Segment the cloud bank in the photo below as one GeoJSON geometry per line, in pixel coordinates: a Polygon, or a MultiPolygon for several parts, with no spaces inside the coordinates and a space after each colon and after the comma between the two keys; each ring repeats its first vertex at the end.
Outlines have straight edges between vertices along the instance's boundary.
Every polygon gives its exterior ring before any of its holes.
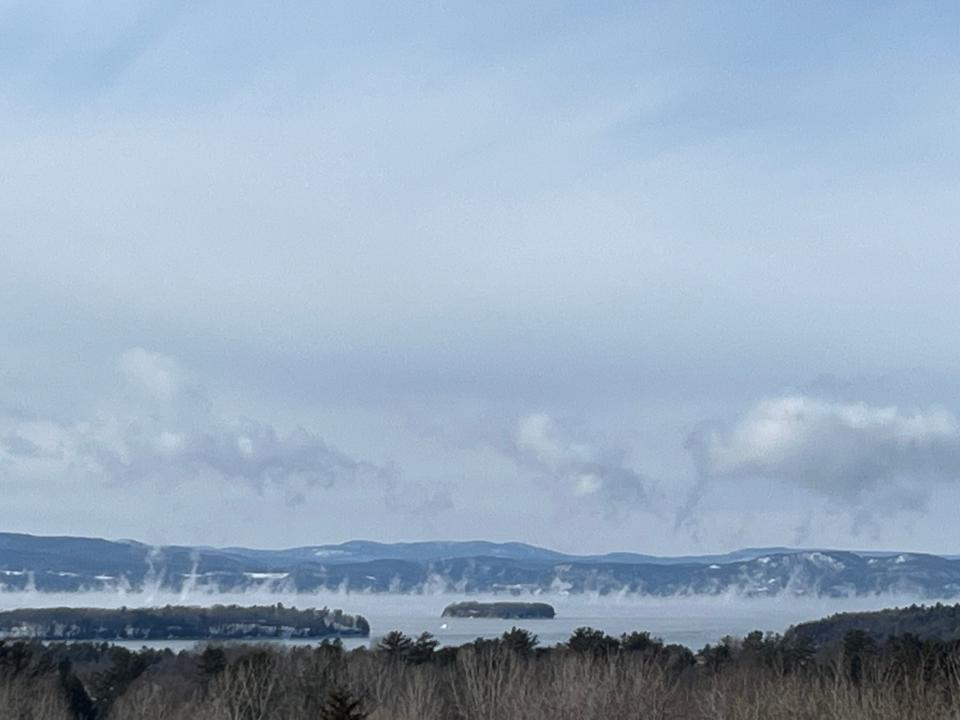
{"type": "Polygon", "coordinates": [[[90,418],[73,422],[9,416],[1,418],[0,457],[23,475],[77,474],[111,484],[127,484],[150,481],[162,483],[216,482],[244,484],[262,492],[268,485],[283,490],[292,503],[312,488],[328,488],[338,483],[370,483],[394,491],[396,469],[354,458],[328,444],[322,437],[300,426],[285,432],[266,421],[242,417],[222,417],[213,411],[204,388],[172,358],[137,347],[123,352],[115,363],[124,398],[90,418]]]}
{"type": "Polygon", "coordinates": [[[920,507],[933,484],[955,481],[960,475],[960,422],[955,415],[941,408],[906,412],[894,406],[887,407],[857,402],[836,402],[803,395],[790,395],[761,401],[730,425],[707,425],[691,435],[688,444],[701,477],[706,481],[755,477],[786,481],[807,489],[840,505],[854,508],[878,505],[875,501],[896,496],[899,506],[920,507]]]}

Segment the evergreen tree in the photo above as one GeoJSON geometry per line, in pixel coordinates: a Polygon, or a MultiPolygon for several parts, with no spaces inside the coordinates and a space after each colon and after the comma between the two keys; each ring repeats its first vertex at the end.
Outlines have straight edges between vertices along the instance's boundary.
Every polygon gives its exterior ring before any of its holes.
{"type": "Polygon", "coordinates": [[[420,664],[430,662],[439,643],[431,633],[427,632],[423,632],[415,641],[407,654],[407,659],[414,664],[420,664]]]}
{"type": "Polygon", "coordinates": [[[320,712],[320,720],[365,720],[369,714],[361,710],[361,700],[354,698],[348,689],[341,687],[336,687],[331,690],[325,703],[320,712]]]}
{"type": "Polygon", "coordinates": [[[865,630],[855,629],[847,632],[843,639],[843,650],[847,665],[848,676],[856,685],[862,681],[865,658],[871,654],[877,645],[874,640],[865,630]]]}
{"type": "Polygon", "coordinates": [[[83,684],[73,671],[72,664],[69,659],[62,659],[58,665],[58,676],[62,693],[73,716],[78,720],[94,720],[97,716],[97,708],[87,693],[83,684]]]}
{"type": "Polygon", "coordinates": [[[224,650],[220,647],[207,646],[201,654],[197,662],[199,675],[204,685],[208,684],[214,677],[218,675],[226,668],[227,662],[224,650]]]}
{"type": "Polygon", "coordinates": [[[133,681],[145,671],[148,663],[145,654],[130,651],[120,646],[110,646],[108,654],[110,665],[107,669],[101,672],[95,673],[91,681],[91,693],[100,714],[105,713],[116,699],[122,695],[133,681]]]}
{"type": "Polygon", "coordinates": [[[624,651],[635,652],[657,652],[663,649],[663,642],[656,638],[652,638],[649,632],[641,632],[636,631],[629,633],[625,633],[621,635],[620,642],[621,647],[624,651]]]}
{"type": "Polygon", "coordinates": [[[517,653],[523,655],[528,655],[532,654],[539,641],[537,636],[526,630],[515,627],[512,627],[510,631],[504,632],[501,637],[501,641],[504,646],[517,653]]]}
{"type": "Polygon", "coordinates": [[[414,644],[412,640],[401,632],[396,630],[390,632],[381,639],[376,647],[377,650],[386,654],[391,657],[398,658],[404,657],[409,654],[414,644]]]}
{"type": "Polygon", "coordinates": [[[569,639],[567,644],[570,650],[579,653],[592,653],[599,656],[616,651],[619,647],[619,640],[606,634],[602,630],[598,630],[588,627],[581,627],[576,629],[569,639]]]}

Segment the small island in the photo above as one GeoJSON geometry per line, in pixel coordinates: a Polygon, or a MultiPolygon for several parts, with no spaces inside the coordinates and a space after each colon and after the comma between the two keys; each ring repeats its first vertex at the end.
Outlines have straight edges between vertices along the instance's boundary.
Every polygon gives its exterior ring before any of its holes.
{"type": "Polygon", "coordinates": [[[186,640],[301,639],[369,636],[369,623],[362,616],[345,614],[341,610],[288,608],[279,603],[275,605],[246,607],[217,605],[212,607],[170,606],[151,608],[26,608],[0,612],[0,639],[11,638],[46,640],[186,640]]]}
{"type": "Polygon", "coordinates": [[[544,603],[504,602],[459,602],[447,606],[442,613],[442,617],[473,618],[524,619],[554,619],[555,611],[551,605],[544,603]]]}

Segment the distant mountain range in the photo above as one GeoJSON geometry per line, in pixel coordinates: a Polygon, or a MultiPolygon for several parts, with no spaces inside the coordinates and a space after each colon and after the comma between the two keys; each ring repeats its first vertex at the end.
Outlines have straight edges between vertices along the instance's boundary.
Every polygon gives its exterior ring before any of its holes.
{"type": "Polygon", "coordinates": [[[957,557],[898,552],[816,550],[779,547],[745,549],[718,555],[667,557],[629,553],[576,556],[521,543],[453,542],[383,543],[360,541],[277,550],[175,546],[154,547],[135,541],[0,533],[0,590],[70,591],[159,588],[177,591],[196,585],[230,591],[256,589],[283,591],[349,590],[361,592],[564,593],[633,593],[655,595],[739,593],[754,596],[838,596],[895,593],[925,599],[960,598],[960,561],[957,557]]]}

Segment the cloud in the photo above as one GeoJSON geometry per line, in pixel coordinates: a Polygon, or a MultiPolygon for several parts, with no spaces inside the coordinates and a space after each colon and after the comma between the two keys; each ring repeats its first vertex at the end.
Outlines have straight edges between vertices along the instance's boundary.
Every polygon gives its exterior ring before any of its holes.
{"type": "Polygon", "coordinates": [[[189,481],[208,479],[246,483],[261,490],[270,485],[293,491],[318,487],[331,487],[341,481],[379,480],[393,471],[369,462],[357,460],[329,445],[319,436],[301,427],[284,434],[268,423],[246,418],[226,421],[216,421],[202,429],[172,429],[147,423],[126,425],[121,434],[112,440],[97,432],[80,436],[78,446],[81,457],[90,463],[91,471],[117,482],[135,482],[145,480],[189,481]]]}
{"type": "MultiPolygon", "coordinates": [[[[292,498],[333,481],[344,502],[372,507],[383,495],[345,496],[364,459],[401,458],[407,479],[395,492],[399,504],[433,503],[429,489],[448,479],[460,510],[441,528],[444,535],[514,537],[566,547],[635,544],[664,553],[702,549],[655,523],[599,531],[593,515],[616,487],[639,506],[635,467],[651,475],[665,493],[683,492],[692,480],[686,432],[704,417],[733,418],[746,398],[823,373],[881,375],[897,367],[934,366],[946,374],[891,392],[834,387],[841,400],[960,405],[953,362],[960,344],[950,328],[958,246],[956,105],[942,89],[952,70],[953,25],[910,11],[815,13],[772,4],[732,13],[730,8],[586,3],[572,16],[513,3],[462,12],[435,3],[395,6],[291,4],[283,11],[257,4],[131,2],[86,8],[20,3],[0,21],[18,49],[0,55],[0,213],[4,217],[0,400],[55,421],[49,440],[0,409],[1,464],[14,479],[22,470],[140,483],[147,477],[213,487],[297,486],[292,498]],[[549,407],[561,457],[550,462],[514,439],[520,415],[549,407]],[[590,428],[636,428],[640,440],[623,453],[559,420],[570,415],[589,417],[590,428]],[[590,510],[563,524],[544,502],[546,484],[590,510]],[[411,415],[427,417],[454,439],[448,444],[419,436],[411,415]],[[198,408],[187,400],[198,372],[211,397],[198,408]],[[808,38],[849,29],[811,55],[808,38]],[[314,449],[290,437],[300,417],[314,449]],[[226,410],[223,392],[244,408],[250,422],[226,410]],[[101,406],[108,384],[122,395],[101,406]],[[334,454],[348,448],[358,470],[334,454]],[[595,462],[604,473],[578,472],[595,462]]],[[[415,531],[382,508],[353,522],[349,533],[408,538],[415,531]]],[[[37,482],[17,521],[43,530],[50,507],[48,485],[37,482]]],[[[919,531],[928,547],[939,547],[941,517],[960,497],[959,485],[919,531]]],[[[271,541],[288,531],[286,518],[241,531],[271,541]]],[[[728,484],[725,505],[752,503],[752,486],[728,484]]],[[[191,508],[193,522],[208,523],[210,513],[191,508]]],[[[121,514],[121,500],[97,501],[121,514]]],[[[224,512],[221,529],[238,524],[224,512]]]]}
{"type": "Polygon", "coordinates": [[[732,424],[704,426],[691,435],[688,442],[703,483],[717,479],[766,478],[786,481],[813,492],[847,508],[880,507],[886,500],[885,510],[903,506],[920,509],[932,485],[960,478],[960,420],[943,408],[905,412],[896,407],[872,405],[860,402],[838,402],[802,395],[792,395],[760,401],[732,424]]]}
{"type": "Polygon", "coordinates": [[[261,491],[273,485],[291,498],[300,498],[311,488],[327,488],[341,482],[370,483],[385,492],[394,488],[396,469],[352,457],[325,442],[320,436],[300,426],[285,432],[260,419],[220,417],[207,405],[194,402],[206,392],[173,358],[137,347],[120,354],[115,367],[126,388],[136,391],[131,399],[81,421],[67,422],[6,416],[0,419],[0,452],[23,473],[40,475],[55,473],[98,479],[108,484],[126,484],[149,481],[175,483],[204,482],[242,483],[261,491]]]}
{"type": "Polygon", "coordinates": [[[19,434],[13,433],[0,439],[0,446],[8,453],[13,456],[32,457],[40,455],[42,451],[35,443],[19,434]]]}
{"type": "Polygon", "coordinates": [[[181,390],[185,380],[183,370],[174,359],[157,353],[148,351],[141,347],[135,347],[125,351],[117,358],[116,367],[121,377],[130,387],[162,400],[169,400],[175,397],[181,390]]]}
{"type": "Polygon", "coordinates": [[[647,480],[625,464],[623,451],[598,448],[589,443],[574,441],[554,419],[543,413],[532,413],[521,418],[514,433],[513,446],[516,456],[524,465],[532,468],[541,474],[559,482],[564,493],[579,498],[596,497],[608,502],[634,506],[649,499],[650,493],[647,480]]]}

